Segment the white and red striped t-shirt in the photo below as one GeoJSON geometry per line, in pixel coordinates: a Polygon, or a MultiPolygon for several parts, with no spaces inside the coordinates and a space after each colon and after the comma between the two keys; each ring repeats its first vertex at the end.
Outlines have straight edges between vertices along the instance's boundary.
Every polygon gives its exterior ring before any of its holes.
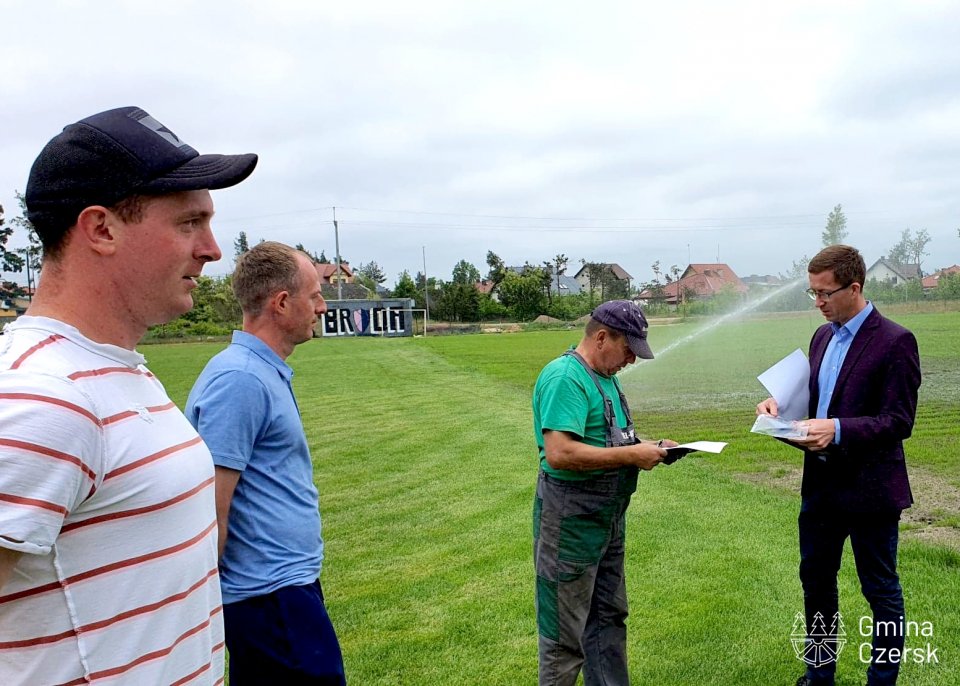
{"type": "Polygon", "coordinates": [[[223,682],[223,627],[217,564],[213,463],[205,445],[136,352],[87,340],[73,327],[49,318],[24,316],[6,327],[0,339],[0,546],[23,552],[9,581],[0,589],[0,684],[218,684],[223,682]]]}

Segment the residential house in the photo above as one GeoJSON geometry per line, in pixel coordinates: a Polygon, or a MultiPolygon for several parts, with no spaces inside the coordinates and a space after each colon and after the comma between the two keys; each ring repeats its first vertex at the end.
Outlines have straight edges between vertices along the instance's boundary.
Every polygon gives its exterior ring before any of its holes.
{"type": "Polygon", "coordinates": [[[551,279],[550,288],[551,295],[576,295],[582,292],[581,284],[573,277],[561,274],[558,278],[555,274],[551,279]],[[558,287],[559,280],[559,289],[558,287]]]}
{"type": "Polygon", "coordinates": [[[494,290],[494,282],[489,279],[482,279],[479,281],[475,282],[474,286],[479,293],[483,294],[492,295],[494,290]]]}
{"type": "Polygon", "coordinates": [[[496,292],[494,281],[487,279],[482,279],[474,283],[474,288],[482,295],[489,295],[492,300],[499,302],[499,299],[496,292]]]}
{"type": "Polygon", "coordinates": [[[25,312],[26,308],[18,299],[14,298],[0,297],[0,324],[12,321],[16,319],[25,312]]]}
{"type": "Polygon", "coordinates": [[[335,284],[341,280],[343,284],[355,282],[354,273],[347,262],[341,262],[340,266],[341,274],[337,274],[337,265],[334,263],[314,263],[317,272],[322,284],[335,284]]]}
{"type": "MultiPolygon", "coordinates": [[[[678,279],[663,286],[661,299],[668,304],[675,304],[682,298],[691,297],[699,299],[705,299],[713,297],[725,290],[732,290],[741,295],[748,293],[748,288],[729,266],[724,263],[712,263],[710,264],[690,264],[678,279]]],[[[639,294],[639,299],[648,300],[654,298],[654,293],[648,289],[639,294]]]]}
{"type": "Polygon", "coordinates": [[[29,294],[27,295],[15,295],[11,292],[9,292],[0,287],[0,326],[4,323],[12,321],[24,313],[30,304],[30,300],[29,296],[35,290],[24,287],[18,287],[22,293],[29,294]]]}
{"type": "Polygon", "coordinates": [[[928,276],[922,278],[922,286],[924,293],[928,292],[937,287],[941,278],[960,273],[960,265],[953,265],[953,266],[942,269],[928,276]]]}
{"type": "MultiPolygon", "coordinates": [[[[625,282],[625,290],[629,293],[632,278],[618,263],[597,263],[606,270],[617,280],[621,282],[625,282]]],[[[583,265],[579,271],[573,277],[580,286],[582,292],[590,290],[590,281],[588,273],[589,263],[583,265]]],[[[594,290],[597,290],[598,286],[594,284],[594,290]]]]}
{"type": "Polygon", "coordinates": [[[886,282],[892,285],[897,285],[921,277],[920,269],[918,264],[899,264],[884,257],[880,257],[872,266],[867,269],[866,276],[866,281],[874,280],[881,282],[886,282]]]}

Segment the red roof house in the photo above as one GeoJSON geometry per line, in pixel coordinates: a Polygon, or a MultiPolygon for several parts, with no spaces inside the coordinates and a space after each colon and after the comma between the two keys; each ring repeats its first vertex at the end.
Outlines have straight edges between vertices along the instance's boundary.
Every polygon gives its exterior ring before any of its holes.
{"type": "Polygon", "coordinates": [[[941,278],[955,274],[960,273],[960,265],[954,265],[950,267],[942,269],[922,279],[922,288],[926,291],[937,287],[938,283],[941,278]]]}
{"type": "MultiPolygon", "coordinates": [[[[315,267],[320,278],[321,284],[336,284],[338,280],[337,275],[337,265],[334,263],[315,263],[315,267]]],[[[340,267],[342,274],[342,283],[354,283],[354,275],[348,263],[341,262],[340,267]]]]}
{"type": "MultiPolygon", "coordinates": [[[[746,294],[749,289],[726,263],[714,263],[712,264],[690,264],[678,279],[663,286],[663,298],[666,303],[676,304],[682,294],[686,297],[691,294],[698,299],[704,299],[714,297],[726,288],[732,287],[735,293],[746,294]]],[[[641,299],[648,299],[655,296],[649,289],[638,294],[641,299]]]]}

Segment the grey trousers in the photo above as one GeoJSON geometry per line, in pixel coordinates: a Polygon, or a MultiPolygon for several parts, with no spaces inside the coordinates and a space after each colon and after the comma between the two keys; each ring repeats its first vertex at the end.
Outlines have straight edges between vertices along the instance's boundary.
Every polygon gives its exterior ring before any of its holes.
{"type": "Polygon", "coordinates": [[[540,472],[534,507],[534,557],[536,573],[536,593],[535,600],[539,638],[539,686],[573,686],[582,668],[585,686],[619,686],[629,684],[626,649],[626,620],[628,613],[624,565],[624,536],[625,512],[636,485],[637,469],[624,468],[586,481],[564,481],[540,472]]]}

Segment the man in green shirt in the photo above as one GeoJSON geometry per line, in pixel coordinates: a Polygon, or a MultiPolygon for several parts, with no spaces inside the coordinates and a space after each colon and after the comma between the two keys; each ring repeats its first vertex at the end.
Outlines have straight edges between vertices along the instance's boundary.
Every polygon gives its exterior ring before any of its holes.
{"type": "Polygon", "coordinates": [[[602,304],[594,310],[579,344],[545,366],[536,383],[533,396],[534,429],[540,455],[540,468],[533,514],[540,686],[573,686],[582,667],[585,686],[628,684],[625,619],[628,615],[624,568],[624,522],[626,508],[635,489],[639,470],[650,470],[662,462],[674,441],[638,441],[628,405],[615,374],[638,358],[654,358],[646,340],[648,324],[639,306],[625,299],[602,304]]]}

